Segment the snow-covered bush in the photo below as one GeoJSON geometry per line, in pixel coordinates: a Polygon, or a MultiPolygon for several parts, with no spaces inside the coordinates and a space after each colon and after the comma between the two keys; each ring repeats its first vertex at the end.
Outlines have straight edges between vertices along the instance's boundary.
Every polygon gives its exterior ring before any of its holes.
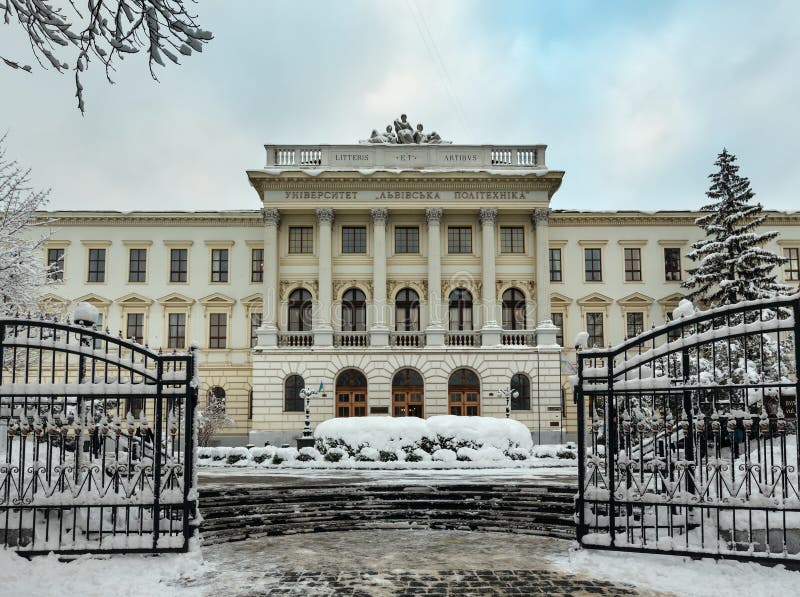
{"type": "Polygon", "coordinates": [[[457,460],[457,454],[453,450],[447,449],[439,449],[434,451],[431,457],[433,461],[451,462],[457,460]]]}
{"type": "Polygon", "coordinates": [[[347,459],[348,455],[347,451],[341,448],[337,447],[332,447],[327,450],[324,455],[324,460],[328,462],[339,462],[343,460],[347,459]]]}
{"type": "Polygon", "coordinates": [[[247,461],[250,457],[250,453],[248,449],[243,447],[235,447],[229,449],[226,460],[228,464],[232,465],[237,463],[240,461],[247,461]]]}
{"type": "Polygon", "coordinates": [[[376,449],[369,446],[363,446],[356,455],[356,460],[361,462],[370,461],[376,461],[380,460],[380,451],[376,449]]]}
{"type": "Polygon", "coordinates": [[[259,464],[272,460],[275,454],[276,448],[273,446],[266,446],[262,448],[250,448],[251,459],[256,463],[259,464]]]}
{"type": "Polygon", "coordinates": [[[322,455],[319,451],[312,447],[304,447],[299,450],[299,452],[297,456],[297,460],[302,462],[317,461],[322,460],[322,455]]]}

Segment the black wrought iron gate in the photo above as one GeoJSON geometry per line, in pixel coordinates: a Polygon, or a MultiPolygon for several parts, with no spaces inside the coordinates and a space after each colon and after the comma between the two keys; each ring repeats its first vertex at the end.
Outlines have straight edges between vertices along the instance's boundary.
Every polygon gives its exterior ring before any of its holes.
{"type": "Polygon", "coordinates": [[[579,351],[575,391],[578,403],[579,453],[578,539],[586,547],[755,559],[800,559],[800,484],[797,399],[799,389],[797,364],[800,359],[800,294],[771,301],[743,303],[685,317],[654,329],[613,348],[579,351]]]}
{"type": "Polygon", "coordinates": [[[194,534],[197,515],[193,456],[195,444],[194,416],[197,399],[196,352],[162,355],[138,344],[90,328],[51,320],[0,319],[0,544],[26,553],[143,552],[186,551],[194,534]]]}

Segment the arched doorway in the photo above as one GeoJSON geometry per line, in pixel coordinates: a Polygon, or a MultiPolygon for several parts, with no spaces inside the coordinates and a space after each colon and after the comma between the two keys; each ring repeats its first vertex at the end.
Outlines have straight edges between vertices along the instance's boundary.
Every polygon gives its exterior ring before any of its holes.
{"type": "Polygon", "coordinates": [[[367,416],[367,380],[363,373],[355,369],[346,369],[339,374],[336,381],[336,401],[335,412],[337,417],[367,416]]]}
{"type": "Polygon", "coordinates": [[[451,374],[448,384],[448,410],[451,415],[480,416],[480,381],[476,373],[468,369],[462,368],[455,371],[451,374]]]}
{"type": "Polygon", "coordinates": [[[398,371],[394,376],[392,382],[392,413],[394,417],[405,416],[411,416],[423,418],[424,414],[424,384],[422,376],[416,371],[410,368],[406,368],[398,371]]]}

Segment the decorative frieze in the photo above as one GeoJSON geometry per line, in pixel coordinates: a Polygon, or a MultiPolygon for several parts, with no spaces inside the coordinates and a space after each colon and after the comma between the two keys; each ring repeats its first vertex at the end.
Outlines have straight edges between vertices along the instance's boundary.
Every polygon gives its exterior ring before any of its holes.
{"type": "Polygon", "coordinates": [[[318,281],[314,280],[280,280],[280,294],[282,301],[288,300],[290,293],[297,288],[304,288],[310,292],[313,298],[318,298],[318,281]]]}
{"type": "Polygon", "coordinates": [[[373,295],[373,284],[371,280],[356,280],[353,279],[349,280],[335,280],[333,284],[333,296],[339,299],[343,294],[347,290],[351,288],[358,288],[365,293],[367,301],[371,300],[373,295]]]}
{"type": "Polygon", "coordinates": [[[496,296],[501,299],[502,293],[506,290],[513,287],[520,289],[531,301],[534,297],[535,289],[535,282],[532,280],[496,280],[496,296]]]}
{"type": "Polygon", "coordinates": [[[388,283],[388,290],[389,300],[393,301],[396,294],[402,289],[407,287],[411,288],[417,292],[421,301],[427,297],[428,291],[428,284],[426,280],[390,280],[388,283]]]}

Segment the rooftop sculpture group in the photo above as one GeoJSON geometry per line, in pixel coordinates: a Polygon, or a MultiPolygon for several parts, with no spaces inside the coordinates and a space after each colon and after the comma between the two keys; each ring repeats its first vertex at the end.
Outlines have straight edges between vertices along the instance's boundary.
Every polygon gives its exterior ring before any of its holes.
{"type": "Polygon", "coordinates": [[[387,125],[384,133],[379,133],[377,129],[373,129],[369,139],[365,142],[380,144],[433,144],[450,143],[447,141],[443,141],[437,132],[433,131],[429,134],[423,133],[423,125],[420,123],[416,125],[416,131],[407,118],[406,114],[402,114],[399,119],[394,119],[394,125],[387,125]]]}

